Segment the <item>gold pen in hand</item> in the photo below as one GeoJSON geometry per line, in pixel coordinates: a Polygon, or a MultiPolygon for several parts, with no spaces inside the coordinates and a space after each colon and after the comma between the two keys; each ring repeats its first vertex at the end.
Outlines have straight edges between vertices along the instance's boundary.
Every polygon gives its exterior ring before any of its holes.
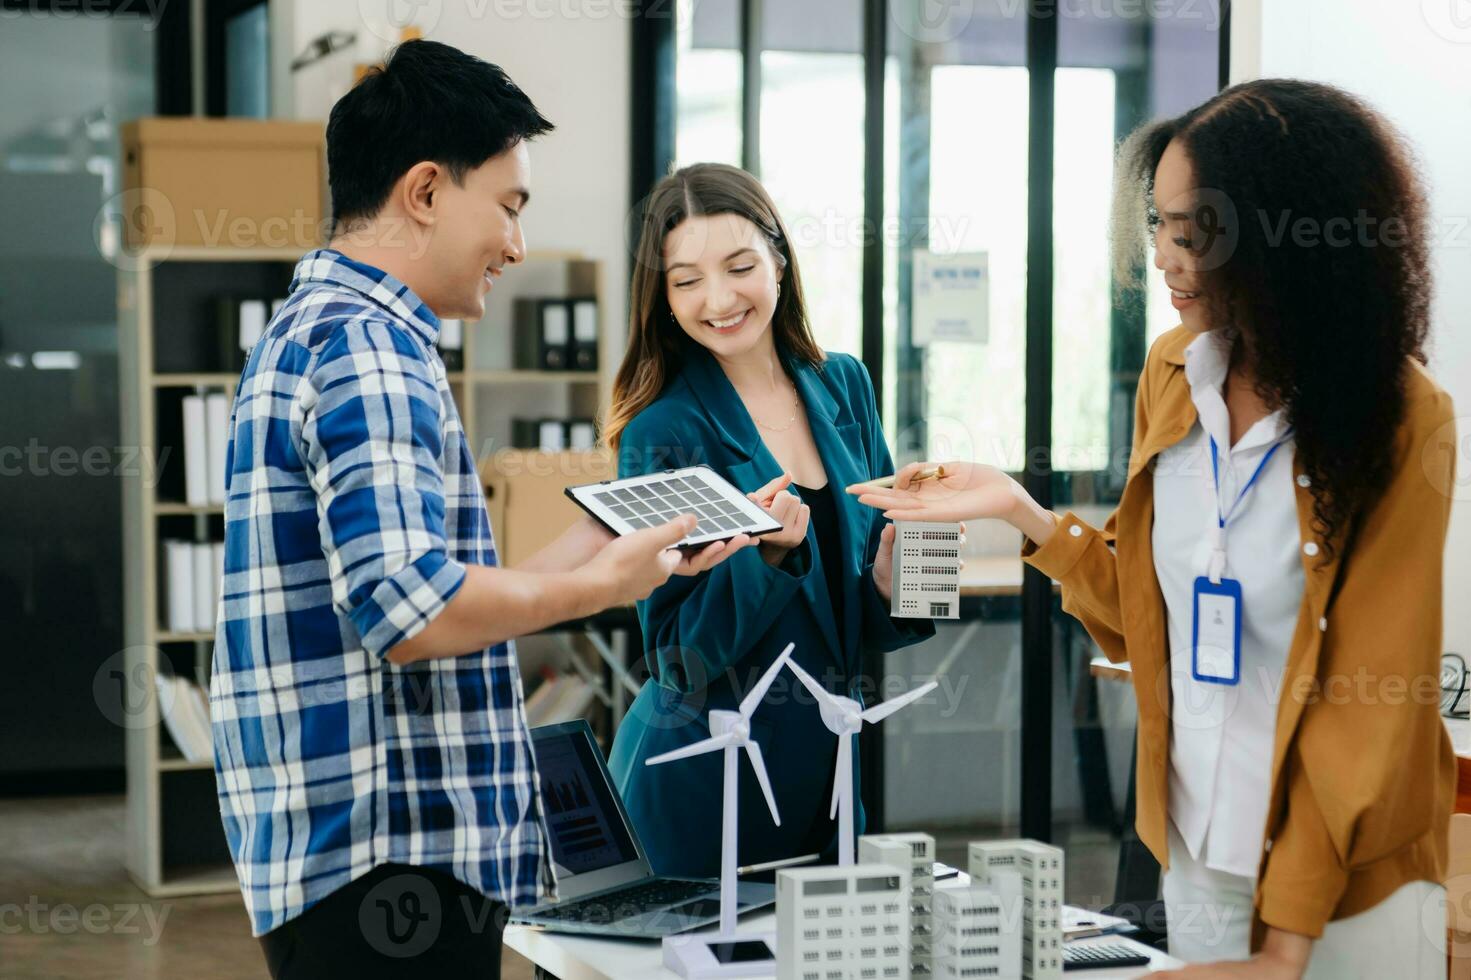
{"type": "MultiPolygon", "coordinates": [[[[910,479],[910,486],[929,479],[942,478],[946,475],[943,465],[929,469],[923,470],[910,479]]],[[[895,485],[896,475],[891,475],[862,483],[857,486],[869,486],[879,488],[891,488],[895,485]]]]}

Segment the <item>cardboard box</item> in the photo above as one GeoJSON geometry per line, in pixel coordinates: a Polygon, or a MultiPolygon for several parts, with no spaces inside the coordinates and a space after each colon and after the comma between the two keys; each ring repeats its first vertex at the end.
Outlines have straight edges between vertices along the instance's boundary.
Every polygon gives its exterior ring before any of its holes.
{"type": "Polygon", "coordinates": [[[173,117],[136,119],[121,126],[125,244],[130,249],[155,246],[310,249],[321,245],[329,212],[325,173],[325,129],[321,122],[173,117]]]}
{"type": "Polygon", "coordinates": [[[501,565],[512,568],[553,541],[569,528],[584,513],[563,492],[568,487],[615,478],[616,472],[611,454],[605,451],[581,452],[546,452],[530,450],[502,450],[481,465],[481,473],[501,565]]]}

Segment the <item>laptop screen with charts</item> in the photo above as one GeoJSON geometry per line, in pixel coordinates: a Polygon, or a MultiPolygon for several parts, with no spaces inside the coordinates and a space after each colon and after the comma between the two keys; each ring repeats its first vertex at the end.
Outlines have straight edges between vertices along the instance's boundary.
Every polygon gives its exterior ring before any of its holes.
{"type": "Polygon", "coordinates": [[[547,832],[560,896],[565,900],[650,876],[651,871],[586,720],[533,728],[532,735],[547,832]]]}
{"type": "Polygon", "coordinates": [[[759,535],[780,530],[782,525],[707,465],[693,467],[567,488],[565,492],[576,503],[616,535],[621,535],[663,524],[681,515],[694,514],[699,522],[694,531],[678,543],[679,548],[694,548],[742,534],[759,535]]]}
{"type": "MultiPolygon", "coordinates": [[[[559,895],[555,902],[515,913],[512,920],[555,931],[634,938],[656,938],[710,925],[720,919],[719,884],[716,880],[655,876],[621,801],[586,720],[534,728],[531,732],[545,823],[559,895]]],[[[739,882],[735,894],[741,912],[768,906],[775,901],[775,887],[763,882],[739,882]]]]}

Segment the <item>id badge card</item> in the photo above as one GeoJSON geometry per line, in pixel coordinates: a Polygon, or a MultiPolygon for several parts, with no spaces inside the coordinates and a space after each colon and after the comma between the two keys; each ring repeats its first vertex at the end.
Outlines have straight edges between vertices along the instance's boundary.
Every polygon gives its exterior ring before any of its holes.
{"type": "Polygon", "coordinates": [[[1219,584],[1213,584],[1208,577],[1202,576],[1195,579],[1193,594],[1192,675],[1196,681],[1225,685],[1236,685],[1240,683],[1242,591],[1239,581],[1223,577],[1219,584]]]}

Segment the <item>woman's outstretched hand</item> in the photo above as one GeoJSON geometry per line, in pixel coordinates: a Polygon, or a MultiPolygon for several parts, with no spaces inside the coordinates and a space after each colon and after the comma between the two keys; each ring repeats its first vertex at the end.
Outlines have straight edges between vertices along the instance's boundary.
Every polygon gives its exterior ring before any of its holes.
{"type": "Polygon", "coordinates": [[[858,497],[861,503],[882,510],[885,516],[893,520],[941,522],[958,522],[970,519],[998,519],[1007,521],[1040,546],[1048,539],[1055,524],[1053,516],[1035,503],[1018,482],[997,467],[971,462],[947,462],[943,464],[944,476],[915,482],[913,478],[923,470],[935,468],[933,463],[915,462],[898,470],[893,488],[884,488],[862,483],[848,487],[847,492],[858,497]]]}

